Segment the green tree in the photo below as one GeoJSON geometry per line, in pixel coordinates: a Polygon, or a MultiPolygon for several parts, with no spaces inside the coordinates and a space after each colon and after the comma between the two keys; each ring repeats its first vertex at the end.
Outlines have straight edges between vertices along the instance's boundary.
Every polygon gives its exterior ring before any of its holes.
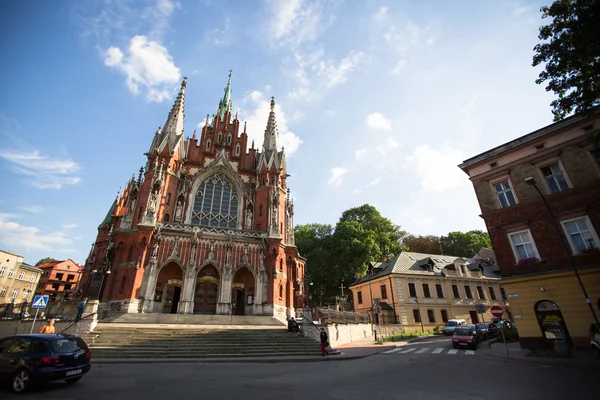
{"type": "Polygon", "coordinates": [[[36,267],[47,263],[58,261],[54,258],[50,257],[45,257],[47,258],[40,259],[35,265],[36,267]]]}
{"type": "Polygon", "coordinates": [[[441,238],[439,236],[431,235],[417,236],[410,234],[403,239],[403,244],[407,247],[407,251],[420,253],[431,254],[440,254],[442,250],[441,242],[441,238]]]}
{"type": "Polygon", "coordinates": [[[578,113],[587,111],[600,104],[600,22],[600,0],[556,0],[550,7],[546,6],[541,8],[542,18],[551,18],[551,23],[540,27],[538,38],[544,42],[537,44],[534,48],[533,67],[545,63],[545,69],[540,73],[536,83],[540,84],[547,81],[546,91],[552,91],[559,97],[551,102],[555,122],[563,119],[574,111],[578,113]]]}
{"type": "Polygon", "coordinates": [[[328,224],[323,224],[314,223],[305,225],[295,225],[295,243],[301,256],[306,258],[306,265],[307,279],[311,283],[310,292],[313,298],[317,298],[319,303],[322,303],[324,294],[331,291],[331,287],[335,285],[335,281],[334,271],[331,270],[331,247],[331,238],[333,234],[333,227],[328,224]]]}
{"type": "Polygon", "coordinates": [[[446,236],[441,236],[441,243],[444,254],[461,257],[472,257],[477,254],[482,247],[491,248],[491,242],[488,233],[480,230],[473,230],[465,233],[461,232],[451,232],[446,236]]]}

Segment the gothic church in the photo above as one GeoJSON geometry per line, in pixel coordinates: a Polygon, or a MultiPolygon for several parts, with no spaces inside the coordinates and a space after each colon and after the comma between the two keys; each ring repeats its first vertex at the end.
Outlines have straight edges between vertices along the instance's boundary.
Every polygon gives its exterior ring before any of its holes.
{"type": "Polygon", "coordinates": [[[282,320],[304,304],[304,262],[294,244],[294,205],[288,189],[285,153],[278,145],[279,136],[273,98],[261,149],[254,148],[254,141],[248,150],[248,137],[245,123],[241,135],[238,115],[232,116],[231,73],[217,111],[212,118],[207,117],[199,137],[184,138],[186,77],[164,126],[156,132],[146,155],[148,160],[136,179],[132,178],[115,200],[106,217],[98,228],[98,235],[86,262],[81,296],[101,300],[101,309],[113,309],[131,313],[224,314],[243,315],[272,315],[282,320]]]}

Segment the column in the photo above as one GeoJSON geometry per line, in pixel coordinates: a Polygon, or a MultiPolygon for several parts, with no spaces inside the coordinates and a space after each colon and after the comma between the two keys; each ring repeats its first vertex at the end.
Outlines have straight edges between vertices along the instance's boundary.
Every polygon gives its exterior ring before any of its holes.
{"type": "Polygon", "coordinates": [[[260,315],[264,314],[264,309],[263,305],[265,301],[263,284],[264,286],[264,278],[262,273],[259,270],[255,275],[255,289],[254,291],[255,295],[253,307],[253,315],[260,315]]]}
{"type": "Polygon", "coordinates": [[[220,284],[219,301],[218,299],[216,314],[221,314],[228,315],[232,312],[231,303],[232,281],[232,272],[230,267],[226,266],[225,267],[220,277],[220,284]]]}
{"type": "Polygon", "coordinates": [[[154,312],[154,296],[157,280],[158,275],[157,260],[153,257],[150,261],[148,265],[149,271],[148,275],[145,281],[145,290],[143,291],[144,295],[142,308],[142,312],[150,313],[154,312]]]}
{"type": "Polygon", "coordinates": [[[195,289],[196,285],[197,273],[196,269],[192,267],[187,267],[184,278],[182,291],[181,298],[178,304],[178,314],[193,314],[195,289]]]}

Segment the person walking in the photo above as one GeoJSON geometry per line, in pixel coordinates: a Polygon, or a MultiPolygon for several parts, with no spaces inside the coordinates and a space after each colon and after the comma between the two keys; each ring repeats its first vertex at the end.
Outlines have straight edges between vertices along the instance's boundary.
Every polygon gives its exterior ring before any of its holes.
{"type": "Polygon", "coordinates": [[[327,354],[327,350],[326,348],[328,344],[328,336],[324,329],[325,328],[321,328],[320,337],[320,341],[322,356],[326,356],[327,354]]]}
{"type": "Polygon", "coordinates": [[[40,331],[40,334],[55,334],[55,329],[54,324],[55,320],[54,319],[50,319],[46,325],[44,325],[40,331]]]}
{"type": "Polygon", "coordinates": [[[76,321],[79,321],[82,317],[82,315],[83,313],[88,300],[88,298],[86,297],[78,304],[77,308],[78,312],[77,314],[76,321]]]}

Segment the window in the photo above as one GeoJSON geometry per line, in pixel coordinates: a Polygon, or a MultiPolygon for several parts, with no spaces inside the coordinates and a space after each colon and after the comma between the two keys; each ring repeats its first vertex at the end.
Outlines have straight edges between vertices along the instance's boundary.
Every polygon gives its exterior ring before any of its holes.
{"type": "Polygon", "coordinates": [[[2,266],[0,269],[0,276],[4,276],[6,271],[6,266],[2,266]]]}
{"type": "Polygon", "coordinates": [[[67,277],[67,281],[73,281],[75,279],[75,275],[73,274],[68,274],[67,277]]]}
{"type": "Polygon", "coordinates": [[[232,141],[232,136],[230,132],[227,137],[227,144],[230,145],[232,141]]]}
{"type": "Polygon", "coordinates": [[[512,190],[508,181],[509,180],[505,181],[494,184],[494,188],[501,208],[512,206],[516,204],[516,200],[512,190]]]}
{"type": "Polygon", "coordinates": [[[410,297],[415,297],[417,296],[416,292],[416,288],[414,283],[409,283],[408,285],[409,289],[409,293],[410,297]]]}
{"type": "Polygon", "coordinates": [[[58,273],[55,275],[55,279],[58,280],[63,280],[63,278],[64,274],[62,273],[58,273]]]}
{"type": "Polygon", "coordinates": [[[120,288],[119,290],[119,294],[125,293],[124,292],[124,291],[126,283],[126,276],[123,276],[121,280],[120,288]]]}
{"type": "Polygon", "coordinates": [[[209,138],[206,144],[206,151],[210,151],[211,147],[211,141],[209,138]]]}
{"type": "Polygon", "coordinates": [[[597,249],[600,242],[594,230],[588,217],[586,216],[561,222],[574,254],[585,253],[592,250],[597,249]]]}
{"type": "Polygon", "coordinates": [[[25,272],[20,272],[18,279],[20,280],[24,280],[25,276],[25,272]]]}
{"type": "Polygon", "coordinates": [[[279,267],[280,271],[283,271],[283,259],[280,259],[279,267]]]}
{"type": "Polygon", "coordinates": [[[169,222],[170,217],[168,213],[167,213],[164,215],[163,222],[169,222]]]}
{"type": "Polygon", "coordinates": [[[427,310],[428,318],[429,322],[431,323],[435,323],[435,319],[434,310],[430,309],[427,310]]]}
{"type": "Polygon", "coordinates": [[[29,351],[30,342],[29,339],[17,338],[10,338],[0,342],[0,349],[5,353],[25,353],[29,351]]]}
{"type": "Polygon", "coordinates": [[[497,300],[494,288],[493,287],[489,287],[489,292],[491,300],[497,300]]]}
{"type": "Polygon", "coordinates": [[[14,299],[17,297],[19,290],[19,288],[15,288],[12,293],[11,298],[14,299]]]}
{"type": "Polygon", "coordinates": [[[436,289],[438,298],[444,298],[444,294],[443,289],[441,284],[436,284],[436,289]]]}
{"type": "Polygon", "coordinates": [[[65,291],[70,290],[71,290],[72,286],[72,284],[65,284],[64,289],[65,291]]]}
{"type": "Polygon", "coordinates": [[[31,274],[29,280],[29,282],[34,282],[35,280],[35,274],[31,274]]]}
{"type": "Polygon", "coordinates": [[[531,238],[529,230],[511,233],[508,234],[512,248],[517,261],[517,262],[525,260],[532,260],[537,259],[537,252],[535,248],[534,244],[531,238]]]}
{"type": "Polygon", "coordinates": [[[569,187],[563,172],[557,162],[551,165],[541,168],[541,171],[544,177],[547,186],[550,193],[555,193],[560,191],[567,190],[569,187]]]}
{"type": "Polygon", "coordinates": [[[382,285],[380,286],[381,292],[381,298],[383,299],[387,299],[387,289],[386,285],[382,285]]]}
{"type": "Polygon", "coordinates": [[[460,299],[460,295],[459,290],[457,285],[452,285],[452,289],[454,298],[456,299],[460,299]]]}
{"type": "Polygon", "coordinates": [[[429,298],[431,297],[430,289],[429,288],[429,284],[425,283],[422,284],[423,288],[424,297],[429,298]]]}
{"type": "Polygon", "coordinates": [[[473,298],[470,286],[466,285],[465,286],[465,290],[466,296],[468,299],[472,299],[473,298]]]}
{"type": "Polygon", "coordinates": [[[0,297],[5,297],[7,293],[8,289],[7,285],[6,287],[5,285],[0,291],[0,297]]]}
{"type": "Polygon", "coordinates": [[[60,288],[60,283],[56,283],[52,284],[52,289],[58,291],[60,288]]]}
{"type": "Polygon", "coordinates": [[[477,290],[479,298],[481,299],[485,299],[485,294],[482,286],[477,286],[477,290]]]}
{"type": "Polygon", "coordinates": [[[283,287],[281,284],[279,287],[279,298],[282,299],[283,297],[283,287]]]}
{"type": "Polygon", "coordinates": [[[15,272],[14,268],[11,268],[9,272],[7,277],[10,278],[12,278],[14,276],[14,272],[15,272]]]}
{"type": "Polygon", "coordinates": [[[362,292],[358,291],[360,292],[357,292],[357,300],[358,304],[362,304],[363,302],[362,296],[362,292]]]}
{"type": "Polygon", "coordinates": [[[263,205],[261,205],[263,204],[259,205],[259,216],[262,216],[263,214],[263,205]]]}
{"type": "Polygon", "coordinates": [[[447,310],[443,309],[444,310],[441,310],[442,321],[445,322],[449,321],[448,320],[448,317],[447,310]]]}
{"type": "Polygon", "coordinates": [[[238,156],[240,155],[241,147],[239,143],[236,144],[235,155],[238,156]]]}
{"type": "Polygon", "coordinates": [[[217,172],[209,177],[201,183],[196,193],[192,213],[192,224],[203,226],[229,228],[237,228],[238,204],[238,193],[235,187],[223,173],[217,172]]]}
{"type": "Polygon", "coordinates": [[[413,314],[414,322],[416,323],[420,323],[421,321],[421,319],[420,310],[416,309],[413,310],[413,314]]]}

